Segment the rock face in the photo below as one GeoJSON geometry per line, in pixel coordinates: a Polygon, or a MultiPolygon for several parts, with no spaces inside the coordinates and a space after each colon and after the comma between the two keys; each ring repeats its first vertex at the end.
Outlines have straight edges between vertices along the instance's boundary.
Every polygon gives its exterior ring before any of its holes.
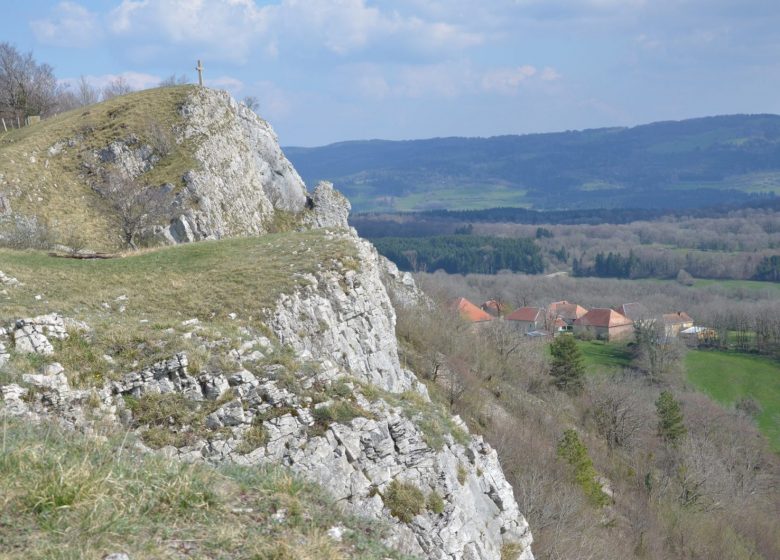
{"type": "Polygon", "coordinates": [[[309,202],[314,212],[309,221],[313,227],[322,228],[326,227],[347,228],[348,224],[347,220],[351,208],[351,204],[343,195],[333,188],[333,183],[322,181],[315,188],[309,202]]]}
{"type": "Polygon", "coordinates": [[[299,213],[305,209],[307,193],[303,181],[280,149],[277,138],[271,126],[244,105],[237,103],[227,92],[196,88],[180,111],[185,121],[179,141],[195,143],[194,158],[198,164],[196,168],[186,173],[184,179],[186,187],[185,210],[170,230],[171,237],[178,242],[241,235],[261,234],[266,231],[275,211],[299,213]]]}
{"type": "MultiPolygon", "coordinates": [[[[346,401],[336,396],[315,406],[277,384],[278,368],[270,367],[258,377],[244,370],[227,376],[220,373],[194,376],[188,372],[186,356],[180,354],[144,370],[127,374],[121,381],[112,382],[97,391],[71,390],[61,367],[57,364],[43,375],[28,375],[23,381],[36,389],[31,398],[28,389],[15,384],[0,387],[6,413],[35,420],[52,416],[67,426],[89,430],[91,418],[99,417],[102,423],[123,421],[133,427],[131,413],[124,407],[124,395],[140,399],[149,394],[178,393],[193,401],[223,403],[206,417],[203,438],[183,448],[165,447],[159,451],[183,461],[231,462],[243,465],[283,464],[306,478],[324,485],[335,499],[348,505],[357,513],[391,523],[389,543],[406,554],[438,560],[471,559],[501,559],[503,546],[513,545],[520,560],[532,560],[531,535],[502,472],[495,451],[479,437],[467,437],[463,424],[459,444],[451,434],[444,434],[439,448],[431,447],[412,413],[381,398],[368,399],[356,385],[346,384],[354,393],[346,401]],[[416,514],[408,523],[392,517],[391,485],[396,481],[419,489],[421,497],[416,514]],[[350,421],[322,423],[322,410],[336,406],[338,402],[349,402],[360,414],[350,421]],[[266,435],[261,442],[250,440],[249,433],[261,424],[266,435]],[[442,499],[439,510],[429,506],[432,494],[442,499]],[[91,398],[92,402],[89,415],[84,411],[91,398]]],[[[330,372],[323,372],[303,381],[328,384],[330,372]]],[[[424,398],[416,404],[424,409],[424,398]]]]}
{"type": "Polygon", "coordinates": [[[268,323],[283,344],[292,346],[300,356],[324,362],[328,367],[337,366],[357,378],[391,392],[398,393],[416,388],[418,383],[413,373],[400,367],[395,334],[395,314],[380,276],[381,258],[371,244],[353,236],[352,240],[358,249],[360,270],[347,270],[343,275],[329,274],[308,277],[309,285],[302,291],[282,297],[268,323]]]}

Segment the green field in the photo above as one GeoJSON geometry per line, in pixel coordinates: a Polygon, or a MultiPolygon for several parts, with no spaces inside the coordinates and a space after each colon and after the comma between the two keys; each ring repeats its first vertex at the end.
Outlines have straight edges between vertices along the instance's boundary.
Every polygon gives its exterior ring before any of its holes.
{"type": "Polygon", "coordinates": [[[760,403],[762,411],[757,420],[759,428],[769,439],[774,450],[780,452],[780,363],[770,359],[746,354],[692,350],[687,355],[686,360],[687,378],[696,388],[706,393],[722,404],[732,406],[743,397],[751,397],[760,403]]]}
{"type": "Polygon", "coordinates": [[[630,351],[625,343],[611,343],[600,341],[582,341],[578,340],[578,346],[582,352],[587,372],[591,374],[612,373],[629,366],[631,361],[631,356],[630,351]]]}

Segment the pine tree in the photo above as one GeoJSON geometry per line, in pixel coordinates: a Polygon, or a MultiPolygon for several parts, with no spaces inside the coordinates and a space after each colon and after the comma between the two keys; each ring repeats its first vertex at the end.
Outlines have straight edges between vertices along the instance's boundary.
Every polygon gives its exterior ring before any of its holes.
{"type": "Polygon", "coordinates": [[[656,407],[657,415],[659,419],[658,428],[658,435],[666,442],[676,444],[687,432],[683,422],[683,416],[679,402],[675,399],[670,391],[663,391],[655,403],[656,407]]]}
{"type": "Polygon", "coordinates": [[[550,374],[554,377],[554,382],[557,387],[570,393],[576,394],[580,392],[583,386],[584,368],[582,355],[573,337],[565,335],[556,338],[551,345],[550,349],[552,356],[552,362],[550,374]]]}

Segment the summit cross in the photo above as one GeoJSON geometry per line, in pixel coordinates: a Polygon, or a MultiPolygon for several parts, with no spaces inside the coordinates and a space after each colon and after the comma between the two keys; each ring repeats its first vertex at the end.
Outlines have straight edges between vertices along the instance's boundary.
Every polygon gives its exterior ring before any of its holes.
{"type": "Polygon", "coordinates": [[[201,63],[201,60],[198,60],[197,63],[196,69],[198,73],[199,86],[203,87],[203,82],[202,73],[204,68],[203,67],[201,63]]]}

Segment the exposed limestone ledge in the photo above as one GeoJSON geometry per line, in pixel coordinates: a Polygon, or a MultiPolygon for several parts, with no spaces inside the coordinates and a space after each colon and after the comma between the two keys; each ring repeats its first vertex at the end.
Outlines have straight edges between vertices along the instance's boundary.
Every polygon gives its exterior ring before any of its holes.
{"type": "Polygon", "coordinates": [[[308,275],[308,286],[292,294],[282,296],[267,323],[283,344],[292,346],[301,357],[322,360],[336,365],[358,379],[371,383],[385,390],[397,393],[421,387],[413,373],[402,368],[399,361],[395,331],[395,313],[381,279],[381,258],[373,246],[355,235],[346,232],[337,234],[351,240],[357,249],[359,270],[349,270],[344,273],[330,272],[316,276],[308,275]]]}
{"type": "Polygon", "coordinates": [[[33,393],[18,385],[0,386],[0,413],[23,417],[34,422],[48,417],[67,427],[89,432],[95,424],[132,424],[132,415],[125,405],[124,396],[140,398],[149,393],[178,393],[193,401],[204,403],[224,397],[230,389],[232,397],[207,417],[205,426],[212,431],[203,439],[181,448],[165,447],[158,452],[182,461],[202,461],[214,464],[229,462],[250,466],[269,463],[285,465],[303,477],[323,485],[333,497],[357,513],[391,524],[387,543],[408,554],[436,560],[500,560],[502,546],[509,544],[519,547],[519,560],[532,560],[531,535],[500,468],[496,452],[479,437],[470,437],[465,445],[446,434],[439,449],[430,448],[422,430],[408,414],[380,398],[369,401],[358,386],[352,385],[354,402],[367,415],[342,423],[330,423],[322,432],[313,431],[316,409],[329,403],[312,404],[277,385],[278,366],[270,366],[258,376],[244,370],[230,374],[208,373],[194,377],[188,370],[186,355],[180,354],[147,368],[124,375],[123,379],[89,391],[70,389],[60,364],[52,364],[43,375],[27,375],[23,381],[36,389],[33,393]],[[435,491],[444,501],[441,512],[432,511],[421,504],[420,512],[407,524],[393,517],[385,500],[389,486],[395,480],[416,486],[426,497],[435,491]],[[266,440],[247,448],[245,437],[257,424],[257,418],[263,418],[266,440]]]}

